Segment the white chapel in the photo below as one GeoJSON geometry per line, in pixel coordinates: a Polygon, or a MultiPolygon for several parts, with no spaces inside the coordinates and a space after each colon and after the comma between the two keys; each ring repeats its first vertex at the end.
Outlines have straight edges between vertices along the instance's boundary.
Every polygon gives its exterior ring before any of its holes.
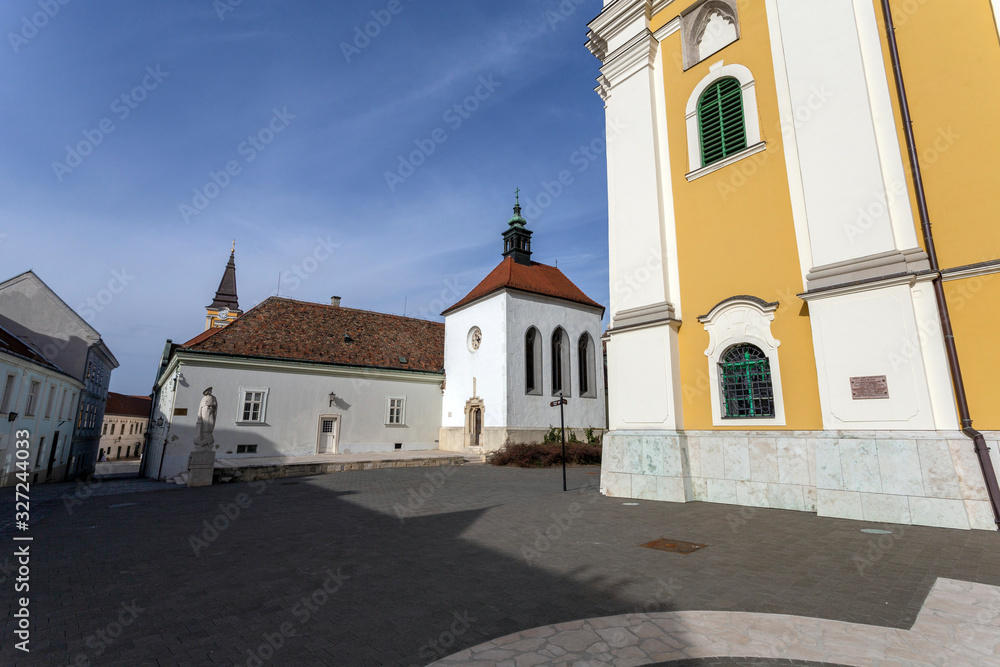
{"type": "Polygon", "coordinates": [[[600,345],[604,307],[588,297],[557,268],[531,261],[531,234],[518,202],[504,234],[503,261],[466,296],[444,311],[446,383],[443,398],[440,450],[493,452],[507,442],[520,443],[540,442],[549,428],[560,424],[560,409],[551,405],[560,396],[566,397],[565,426],[582,439],[587,428],[600,432],[606,427],[604,364],[600,345]]]}

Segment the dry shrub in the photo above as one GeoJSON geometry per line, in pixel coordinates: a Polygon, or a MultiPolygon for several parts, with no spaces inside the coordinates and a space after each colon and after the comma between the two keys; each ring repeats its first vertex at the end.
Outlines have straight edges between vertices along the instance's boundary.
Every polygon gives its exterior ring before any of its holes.
{"type": "MultiPolygon", "coordinates": [[[[523,443],[507,443],[502,448],[491,454],[488,458],[488,463],[499,466],[508,466],[526,468],[541,468],[558,466],[562,464],[562,443],[527,444],[523,443]]],[[[601,464],[601,454],[602,450],[600,445],[576,442],[566,442],[566,459],[567,465],[589,466],[601,464]]]]}

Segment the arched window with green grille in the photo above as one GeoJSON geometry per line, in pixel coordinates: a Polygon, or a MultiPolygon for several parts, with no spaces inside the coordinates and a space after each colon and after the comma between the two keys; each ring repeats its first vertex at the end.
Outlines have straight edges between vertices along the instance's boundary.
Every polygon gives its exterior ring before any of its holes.
{"type": "Polygon", "coordinates": [[[747,141],[742,89],[738,79],[726,77],[716,82],[709,87],[702,96],[698,105],[698,122],[702,153],[702,166],[706,166],[739,152],[747,148],[747,141]]]}
{"type": "Polygon", "coordinates": [[[719,365],[724,418],[775,418],[775,405],[769,360],[763,351],[757,347],[749,344],[738,344],[728,349],[723,355],[719,365]]]}

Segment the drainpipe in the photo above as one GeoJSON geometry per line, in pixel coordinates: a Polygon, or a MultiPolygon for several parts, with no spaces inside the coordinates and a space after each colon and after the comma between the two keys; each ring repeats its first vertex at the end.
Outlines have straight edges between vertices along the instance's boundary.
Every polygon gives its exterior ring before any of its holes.
{"type": "Polygon", "coordinates": [[[974,429],[959,360],[934,241],[918,156],[912,126],[912,122],[902,73],[891,8],[888,0],[881,0],[889,48],[902,117],[905,136],[925,245],[931,269],[935,274],[933,284],[941,321],[949,367],[963,433],[973,440],[997,526],[1000,530],[1000,489],[985,438],[978,430],[974,429]]]}

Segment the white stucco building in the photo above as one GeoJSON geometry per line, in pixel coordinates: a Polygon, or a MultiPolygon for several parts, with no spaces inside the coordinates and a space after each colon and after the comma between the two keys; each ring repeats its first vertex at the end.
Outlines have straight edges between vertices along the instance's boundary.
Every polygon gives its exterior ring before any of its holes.
{"type": "Polygon", "coordinates": [[[14,475],[19,472],[27,472],[27,482],[34,483],[62,480],[65,475],[73,429],[73,419],[84,384],[47,360],[42,353],[0,326],[0,486],[10,486],[21,480],[14,475]],[[19,448],[16,444],[18,440],[27,440],[28,446],[19,448]],[[18,457],[18,449],[26,450],[29,455],[18,457]]]}
{"type": "Polygon", "coordinates": [[[440,424],[443,376],[444,326],[440,323],[341,307],[336,296],[330,306],[271,297],[223,328],[211,328],[183,345],[168,345],[154,391],[154,410],[142,474],[157,479],[173,478],[186,470],[197,432],[197,411],[204,391],[210,387],[219,404],[214,435],[218,459],[436,449],[440,424]]]}
{"type": "Polygon", "coordinates": [[[61,443],[67,433],[71,433],[71,441],[58,459],[67,467],[57,478],[92,475],[97,460],[101,426],[112,371],[120,365],[99,333],[68,305],[31,270],[0,283],[0,326],[31,346],[52,364],[83,385],[75,405],[75,414],[60,430],[61,443]]]}
{"type": "Polygon", "coordinates": [[[504,259],[476,288],[443,313],[445,317],[444,360],[447,376],[442,408],[441,449],[494,451],[507,442],[540,442],[548,429],[560,423],[559,408],[550,405],[559,395],[566,397],[565,426],[581,439],[588,427],[602,432],[606,424],[603,358],[600,348],[603,307],[585,295],[559,269],[531,261],[531,233],[517,204],[504,237],[504,259]]]}
{"type": "Polygon", "coordinates": [[[104,460],[139,459],[143,450],[152,402],[148,396],[132,396],[109,392],[101,432],[99,448],[99,459],[102,455],[104,460]]]}

